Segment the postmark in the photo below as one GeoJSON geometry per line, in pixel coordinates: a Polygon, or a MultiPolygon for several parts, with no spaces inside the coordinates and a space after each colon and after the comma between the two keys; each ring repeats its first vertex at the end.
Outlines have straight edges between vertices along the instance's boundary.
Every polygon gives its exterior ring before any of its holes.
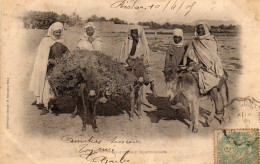
{"type": "Polygon", "coordinates": [[[215,130],[214,133],[214,152],[215,163],[218,164],[255,164],[259,162],[259,129],[233,129],[229,130],[223,129],[225,130],[215,130]]]}

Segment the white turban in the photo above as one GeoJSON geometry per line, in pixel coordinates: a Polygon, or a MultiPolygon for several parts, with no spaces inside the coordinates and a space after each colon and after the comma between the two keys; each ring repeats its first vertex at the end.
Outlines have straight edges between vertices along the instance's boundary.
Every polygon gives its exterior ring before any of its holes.
{"type": "Polygon", "coordinates": [[[209,31],[210,29],[208,25],[204,22],[201,22],[197,23],[197,25],[195,27],[195,37],[200,38],[201,39],[206,38],[211,35],[209,31]],[[203,25],[205,31],[205,35],[201,36],[200,37],[197,33],[197,26],[199,26],[199,25],[203,25]]]}
{"type": "Polygon", "coordinates": [[[95,30],[96,27],[94,23],[92,22],[88,22],[84,27],[84,29],[87,29],[89,27],[93,27],[95,30]]]}
{"type": "Polygon", "coordinates": [[[177,28],[173,30],[173,37],[176,36],[182,37],[182,38],[181,42],[177,44],[174,42],[174,45],[177,47],[182,47],[183,45],[183,31],[184,30],[180,29],[177,28]]]}
{"type": "Polygon", "coordinates": [[[60,22],[56,22],[54,23],[49,27],[48,32],[48,37],[49,35],[52,39],[57,40],[57,38],[55,38],[55,36],[53,34],[54,31],[61,30],[61,39],[62,37],[62,36],[64,28],[63,24],[60,22]]]}

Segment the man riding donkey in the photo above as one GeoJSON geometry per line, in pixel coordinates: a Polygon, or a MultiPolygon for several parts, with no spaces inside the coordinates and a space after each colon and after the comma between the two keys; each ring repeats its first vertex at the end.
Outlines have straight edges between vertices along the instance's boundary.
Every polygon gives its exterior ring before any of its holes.
{"type": "Polygon", "coordinates": [[[180,92],[188,99],[190,111],[191,111],[192,130],[194,133],[198,132],[199,112],[199,99],[201,95],[210,95],[214,103],[215,111],[212,111],[210,117],[206,123],[210,123],[213,119],[214,115],[223,117],[224,109],[224,105],[228,98],[228,89],[226,83],[227,74],[224,70],[221,64],[221,61],[218,55],[218,51],[217,42],[214,36],[210,34],[209,29],[205,23],[198,23],[195,29],[195,37],[189,45],[183,59],[183,66],[179,67],[189,72],[184,73],[179,76],[179,80],[176,88],[175,93],[180,92]],[[187,70],[187,66],[186,68],[188,58],[191,61],[187,70]],[[225,89],[225,94],[220,94],[220,92],[223,93],[223,89],[225,89]]]}
{"type": "Polygon", "coordinates": [[[154,85],[154,81],[152,80],[151,80],[149,63],[150,53],[150,49],[149,49],[147,40],[143,28],[140,26],[133,27],[128,30],[128,35],[126,38],[125,42],[124,42],[121,50],[121,54],[119,60],[121,62],[126,63],[126,69],[133,72],[138,79],[134,85],[133,90],[131,96],[132,97],[131,102],[131,109],[130,120],[134,119],[133,118],[133,114],[135,110],[135,104],[137,107],[137,112],[139,119],[142,115],[141,111],[141,107],[143,96],[143,84],[148,85],[150,84],[150,88],[155,96],[157,96],[154,85]]]}

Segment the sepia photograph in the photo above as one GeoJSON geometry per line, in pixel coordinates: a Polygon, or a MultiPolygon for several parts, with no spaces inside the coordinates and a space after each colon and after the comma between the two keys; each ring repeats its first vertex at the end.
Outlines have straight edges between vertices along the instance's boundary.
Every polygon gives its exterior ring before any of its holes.
{"type": "Polygon", "coordinates": [[[257,164],[259,160],[259,133],[260,91],[258,43],[259,37],[259,9],[256,4],[260,5],[257,1],[244,1],[168,0],[153,1],[143,0],[114,0],[94,1],[90,0],[64,1],[33,0],[25,1],[2,1],[1,20],[1,138],[1,163],[89,163],[106,164],[119,163],[140,164],[144,163],[181,164],[191,163],[228,164],[234,163],[257,164]]]}

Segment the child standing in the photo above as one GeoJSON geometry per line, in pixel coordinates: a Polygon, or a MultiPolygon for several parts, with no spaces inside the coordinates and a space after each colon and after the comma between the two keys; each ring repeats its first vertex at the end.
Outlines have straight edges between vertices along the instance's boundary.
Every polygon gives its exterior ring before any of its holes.
{"type": "Polygon", "coordinates": [[[164,72],[166,85],[167,91],[167,98],[168,96],[170,100],[174,100],[173,99],[176,94],[177,79],[178,80],[177,72],[179,69],[179,65],[181,65],[183,58],[184,55],[187,48],[188,47],[184,45],[183,40],[183,30],[177,28],[173,30],[173,43],[168,49],[166,53],[164,72]]]}

